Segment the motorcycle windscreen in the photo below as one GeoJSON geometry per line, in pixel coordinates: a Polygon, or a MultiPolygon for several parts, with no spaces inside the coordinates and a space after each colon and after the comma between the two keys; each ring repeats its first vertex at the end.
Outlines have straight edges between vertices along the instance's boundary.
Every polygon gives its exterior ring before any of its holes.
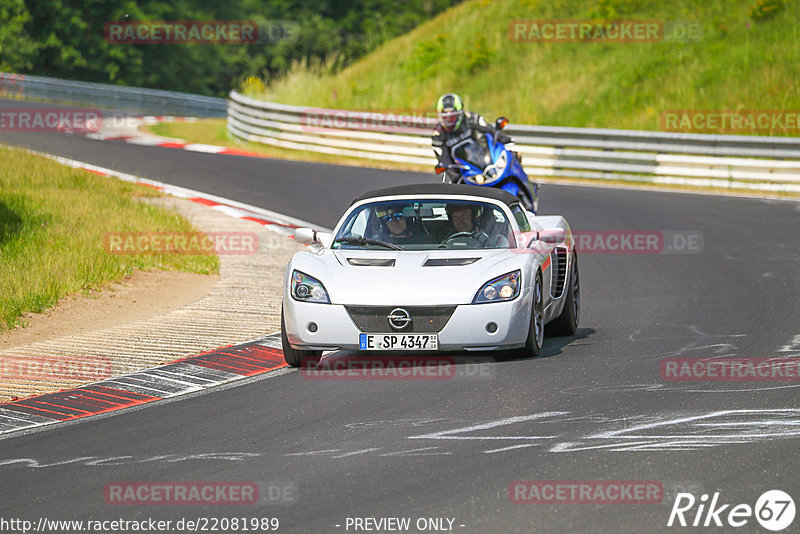
{"type": "Polygon", "coordinates": [[[482,143],[474,139],[470,139],[455,148],[453,154],[455,157],[465,161],[474,166],[482,170],[493,163],[489,149],[485,139],[481,139],[482,143]]]}

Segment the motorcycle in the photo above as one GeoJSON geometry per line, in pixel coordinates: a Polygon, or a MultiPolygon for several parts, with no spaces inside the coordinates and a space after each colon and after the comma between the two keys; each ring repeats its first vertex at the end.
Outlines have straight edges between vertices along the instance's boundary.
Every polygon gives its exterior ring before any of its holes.
{"type": "MultiPolygon", "coordinates": [[[[436,174],[442,174],[442,183],[465,183],[471,185],[487,187],[497,187],[519,197],[525,209],[537,213],[539,184],[530,182],[517,154],[500,142],[490,133],[484,133],[479,138],[471,137],[460,142],[452,147],[452,157],[457,163],[446,166],[436,166],[436,174]],[[446,171],[450,169],[458,169],[459,176],[454,182],[446,171]]],[[[502,116],[496,120],[495,126],[498,131],[507,125],[508,120],[502,116]]]]}

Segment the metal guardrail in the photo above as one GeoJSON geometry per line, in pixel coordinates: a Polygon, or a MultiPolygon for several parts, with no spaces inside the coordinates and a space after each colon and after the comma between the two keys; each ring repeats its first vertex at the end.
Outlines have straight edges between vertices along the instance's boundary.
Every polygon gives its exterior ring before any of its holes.
{"type": "MultiPolygon", "coordinates": [[[[731,188],[770,191],[800,192],[800,138],[691,134],[607,129],[569,128],[509,124],[504,131],[513,137],[516,150],[522,154],[525,169],[531,177],[556,177],[632,181],[720,188],[731,188]]],[[[334,127],[320,126],[316,119],[327,114],[331,119],[344,115],[356,119],[362,116],[372,124],[388,124],[393,119],[391,115],[285,105],[256,100],[232,91],[228,101],[228,131],[235,136],[250,141],[285,148],[354,157],[434,166],[436,162],[431,148],[430,134],[436,119],[421,119],[401,132],[381,131],[377,128],[366,129],[346,120],[329,120],[334,127]]]]}
{"type": "Polygon", "coordinates": [[[4,95],[21,98],[42,100],[107,108],[145,115],[162,115],[208,117],[226,117],[227,99],[180,92],[73,81],[43,77],[5,73],[0,73],[0,96],[4,95]]]}

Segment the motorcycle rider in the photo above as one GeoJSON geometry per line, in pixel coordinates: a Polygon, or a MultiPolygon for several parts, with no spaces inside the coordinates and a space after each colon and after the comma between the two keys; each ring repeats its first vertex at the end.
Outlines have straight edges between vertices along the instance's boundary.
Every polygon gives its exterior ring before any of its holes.
{"type": "Polygon", "coordinates": [[[439,120],[432,135],[432,143],[433,149],[439,161],[439,165],[444,167],[451,182],[456,182],[460,174],[459,169],[449,169],[448,166],[455,163],[451,151],[453,146],[460,142],[473,136],[477,139],[481,134],[490,133],[500,142],[504,144],[511,142],[511,138],[486,122],[479,114],[465,111],[462,99],[456,93],[445,93],[438,99],[436,107],[439,120]]]}

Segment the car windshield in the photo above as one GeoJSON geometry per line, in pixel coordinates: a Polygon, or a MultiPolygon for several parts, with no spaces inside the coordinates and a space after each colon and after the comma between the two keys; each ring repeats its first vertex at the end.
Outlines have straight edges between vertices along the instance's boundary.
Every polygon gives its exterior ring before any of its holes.
{"type": "Polygon", "coordinates": [[[501,206],[486,202],[449,199],[411,199],[396,201],[384,201],[365,204],[349,214],[333,241],[332,249],[397,250],[476,249],[495,249],[512,248],[516,246],[511,225],[501,206]]]}

